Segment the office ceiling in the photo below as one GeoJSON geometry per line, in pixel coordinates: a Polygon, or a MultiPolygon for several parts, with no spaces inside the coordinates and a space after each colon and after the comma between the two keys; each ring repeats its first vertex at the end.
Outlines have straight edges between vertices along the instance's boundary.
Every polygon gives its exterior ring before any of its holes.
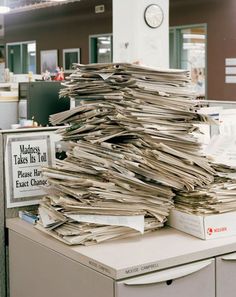
{"type": "MultiPolygon", "coordinates": [[[[0,0],[0,7],[4,3],[11,8],[11,12],[9,13],[14,13],[24,11],[41,8],[44,8],[57,5],[63,5],[67,4],[71,2],[82,1],[87,1],[85,0],[0,0]]],[[[187,0],[170,0],[170,6],[174,7],[179,5],[186,4],[187,0]]],[[[190,5],[199,3],[204,2],[204,3],[209,2],[213,2],[217,0],[196,0],[194,1],[190,1],[188,4],[190,5]]]]}
{"type": "Polygon", "coordinates": [[[79,0],[5,0],[5,5],[10,7],[10,13],[14,13],[31,10],[35,9],[44,8],[57,5],[64,5],[72,2],[81,1],[79,0]]]}

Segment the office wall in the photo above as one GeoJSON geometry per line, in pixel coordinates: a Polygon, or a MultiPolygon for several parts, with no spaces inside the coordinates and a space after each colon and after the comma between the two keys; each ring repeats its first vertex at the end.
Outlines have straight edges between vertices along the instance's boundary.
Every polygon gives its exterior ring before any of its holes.
{"type": "Polygon", "coordinates": [[[207,89],[207,95],[208,99],[217,100],[236,100],[236,84],[225,84],[225,58],[236,58],[236,36],[235,32],[236,24],[236,19],[235,15],[236,7],[236,0],[229,0],[225,1],[221,0],[170,0],[170,26],[188,25],[202,23],[207,23],[207,89]]]}
{"type": "Polygon", "coordinates": [[[150,0],[113,0],[113,57],[114,61],[131,62],[138,61],[142,64],[155,67],[167,68],[169,65],[169,1],[165,0],[152,0],[151,4],[156,4],[160,6],[164,14],[164,18],[162,24],[157,28],[151,28],[145,23],[144,16],[144,11],[150,4],[150,0]]]}
{"type": "MultiPolygon", "coordinates": [[[[36,40],[37,44],[37,68],[39,73],[40,66],[39,51],[45,49],[59,49],[59,65],[62,65],[62,49],[81,47],[81,62],[86,64],[89,60],[88,52],[89,44],[88,38],[89,34],[112,33],[112,0],[84,0],[82,1],[29,12],[9,15],[5,16],[5,40],[0,40],[0,43],[5,42],[14,42],[32,40],[36,40]],[[94,5],[105,4],[105,14],[94,14],[94,5]]],[[[236,57],[236,37],[235,33],[236,23],[235,13],[236,9],[236,0],[170,0],[170,26],[197,24],[202,23],[207,23],[208,38],[207,53],[207,98],[215,100],[236,100],[236,84],[225,84],[225,58],[236,57]]]]}
{"type": "Polygon", "coordinates": [[[37,46],[37,72],[40,73],[40,50],[53,49],[59,49],[59,65],[62,66],[62,48],[81,48],[81,63],[89,63],[89,35],[108,33],[112,33],[112,1],[108,0],[88,0],[90,1],[83,0],[83,1],[60,5],[47,8],[34,10],[26,12],[11,14],[5,16],[5,39],[0,40],[1,43],[27,41],[36,40],[37,46]],[[95,5],[99,5],[104,3],[105,7],[105,12],[103,13],[95,14],[95,5]]]}

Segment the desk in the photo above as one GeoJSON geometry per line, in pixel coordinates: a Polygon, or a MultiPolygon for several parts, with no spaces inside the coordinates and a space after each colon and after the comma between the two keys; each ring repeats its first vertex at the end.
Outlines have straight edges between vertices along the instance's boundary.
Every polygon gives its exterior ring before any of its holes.
{"type": "MultiPolygon", "coordinates": [[[[171,228],[166,227],[155,232],[138,237],[108,242],[87,247],[81,246],[68,246],[37,230],[31,225],[19,219],[8,219],[7,224],[9,232],[10,297],[60,297],[64,296],[73,297],[155,297],[189,296],[214,297],[218,288],[224,293],[224,288],[220,280],[225,274],[225,265],[222,270],[221,258],[225,261],[223,254],[228,254],[236,251],[236,236],[226,238],[204,241],[171,228]],[[216,262],[219,267],[217,271],[218,280],[216,280],[216,262]],[[215,288],[215,281],[219,282],[219,287],[215,288]]],[[[229,267],[230,271],[236,273],[234,265],[229,267]]],[[[232,295],[218,295],[218,297],[228,297],[232,295]]],[[[230,255],[232,262],[234,259],[234,254],[230,255]]],[[[234,286],[235,281],[231,280],[234,286]]]]}

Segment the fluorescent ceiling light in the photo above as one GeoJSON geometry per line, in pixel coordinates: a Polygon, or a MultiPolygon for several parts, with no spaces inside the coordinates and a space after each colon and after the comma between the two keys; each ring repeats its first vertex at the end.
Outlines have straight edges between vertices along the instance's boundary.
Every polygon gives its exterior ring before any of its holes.
{"type": "Polygon", "coordinates": [[[186,34],[183,34],[183,38],[186,39],[206,39],[206,36],[202,34],[195,34],[190,33],[186,34]]]}
{"type": "Polygon", "coordinates": [[[110,36],[98,36],[98,39],[103,40],[110,40],[110,36]]]}
{"type": "Polygon", "coordinates": [[[203,46],[198,45],[200,44],[196,45],[198,44],[184,44],[183,47],[184,50],[201,50],[201,51],[205,50],[205,47],[203,46]]]}
{"type": "Polygon", "coordinates": [[[106,45],[109,44],[110,44],[110,40],[100,40],[100,43],[105,45],[106,43],[106,45]]]}
{"type": "Polygon", "coordinates": [[[99,49],[99,53],[103,54],[104,52],[104,54],[109,52],[111,50],[107,49],[101,48],[99,49]]]}
{"type": "Polygon", "coordinates": [[[35,52],[36,48],[36,44],[34,43],[30,43],[26,46],[28,46],[28,51],[31,52],[35,52]]]}
{"type": "Polygon", "coordinates": [[[6,6],[0,6],[0,14],[4,14],[9,12],[10,10],[10,8],[6,6]]]}
{"type": "Polygon", "coordinates": [[[6,1],[4,0],[0,0],[0,14],[4,14],[9,12],[10,11],[10,7],[6,5],[6,1]]]}

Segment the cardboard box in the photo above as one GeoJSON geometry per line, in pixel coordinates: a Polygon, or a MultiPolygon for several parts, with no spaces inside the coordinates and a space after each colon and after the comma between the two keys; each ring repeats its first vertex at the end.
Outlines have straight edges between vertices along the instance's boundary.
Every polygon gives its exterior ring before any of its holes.
{"type": "Polygon", "coordinates": [[[173,209],[170,214],[168,221],[168,225],[174,228],[205,240],[218,238],[236,235],[236,212],[230,212],[221,214],[200,216],[201,215],[195,215],[189,214],[173,209]]]}

